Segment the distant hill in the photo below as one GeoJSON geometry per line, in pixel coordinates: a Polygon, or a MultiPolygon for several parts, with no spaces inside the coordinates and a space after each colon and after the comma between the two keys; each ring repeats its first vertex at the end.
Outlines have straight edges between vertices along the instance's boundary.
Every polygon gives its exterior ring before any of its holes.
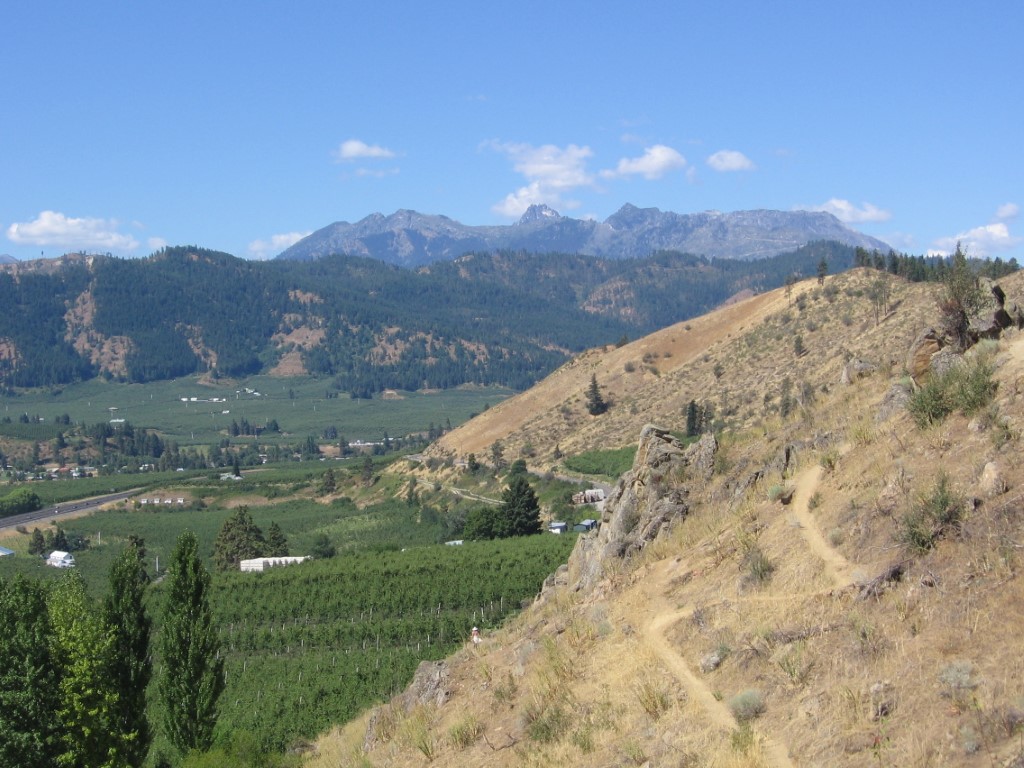
{"type": "Polygon", "coordinates": [[[0,264],[8,264],[15,263],[17,260],[13,257],[7,254],[0,254],[0,264]]]}
{"type": "Polygon", "coordinates": [[[261,373],[326,376],[331,389],[364,397],[385,389],[448,388],[470,383],[525,388],[584,349],[619,342],[708,311],[738,293],[759,292],[779,286],[792,274],[812,275],[823,258],[834,273],[852,266],[856,250],[838,243],[814,243],[797,250],[758,261],[711,259],[675,252],[660,252],[643,259],[610,259],[566,253],[480,252],[410,270],[363,257],[333,256],[310,261],[252,262],[196,247],[170,247],[144,260],[81,255],[0,265],[0,306],[19,308],[0,314],[0,384],[9,387],[55,386],[99,376],[134,382],[168,379],[198,373],[234,377],[261,373]]]}
{"type": "Polygon", "coordinates": [[[561,252],[614,258],[642,258],[665,249],[712,257],[744,260],[765,258],[800,248],[810,242],[827,240],[870,250],[889,251],[889,245],[844,226],[835,216],[824,212],[757,210],[726,213],[715,211],[684,214],[626,205],[603,222],[567,218],[545,205],[532,205],[515,225],[469,226],[444,216],[401,210],[387,217],[377,212],[355,223],[337,222],[316,231],[278,255],[281,260],[312,260],[335,254],[366,256],[402,266],[417,266],[443,260],[451,260],[469,251],[510,250],[534,253],[561,252]]]}

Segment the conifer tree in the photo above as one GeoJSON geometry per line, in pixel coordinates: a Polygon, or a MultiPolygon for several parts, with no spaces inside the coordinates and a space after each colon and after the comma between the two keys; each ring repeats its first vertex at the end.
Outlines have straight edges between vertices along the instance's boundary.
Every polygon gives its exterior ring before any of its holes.
{"type": "Polygon", "coordinates": [[[266,544],[262,531],[253,521],[247,506],[240,506],[223,524],[214,543],[213,554],[214,566],[219,570],[236,570],[241,560],[260,557],[265,554],[266,544]]]}
{"type": "Polygon", "coordinates": [[[183,754],[195,749],[204,750],[210,747],[217,718],[217,702],[224,688],[223,659],[219,657],[219,641],[209,604],[210,576],[199,558],[197,537],[190,531],[185,531],[178,538],[169,569],[169,586],[160,639],[162,665],[158,688],[164,705],[164,725],[169,741],[183,754]]]}
{"type": "Polygon", "coordinates": [[[264,555],[268,557],[285,557],[289,555],[289,546],[286,538],[278,524],[273,521],[267,530],[266,543],[264,555]]]}
{"type": "Polygon", "coordinates": [[[604,413],[608,410],[608,404],[603,398],[595,375],[592,375],[591,382],[587,391],[587,409],[590,414],[594,416],[600,415],[604,413]]]}
{"type": "Polygon", "coordinates": [[[502,494],[502,501],[494,528],[495,535],[499,538],[532,534],[540,532],[539,501],[525,474],[514,474],[511,479],[509,485],[502,494]]]}
{"type": "Polygon", "coordinates": [[[125,740],[125,756],[127,764],[136,768],[144,763],[151,742],[152,732],[146,713],[146,691],[151,675],[150,653],[151,621],[144,604],[146,586],[148,578],[143,565],[144,549],[141,539],[133,536],[128,545],[111,567],[108,594],[105,601],[106,620],[113,633],[113,654],[110,674],[119,695],[115,725],[125,740]]]}

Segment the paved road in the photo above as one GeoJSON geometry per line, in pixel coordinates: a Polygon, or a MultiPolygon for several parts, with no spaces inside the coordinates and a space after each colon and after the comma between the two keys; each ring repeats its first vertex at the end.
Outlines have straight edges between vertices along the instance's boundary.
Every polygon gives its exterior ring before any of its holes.
{"type": "Polygon", "coordinates": [[[29,513],[4,518],[0,519],[0,530],[52,520],[93,511],[103,505],[112,502],[128,498],[137,493],[140,489],[136,488],[127,491],[89,498],[65,502],[29,513]]]}

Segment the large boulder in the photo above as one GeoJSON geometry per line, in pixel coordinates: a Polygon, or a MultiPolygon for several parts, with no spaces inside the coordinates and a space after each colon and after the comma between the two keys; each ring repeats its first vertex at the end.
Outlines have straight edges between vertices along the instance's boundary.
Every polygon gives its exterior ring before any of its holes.
{"type": "Polygon", "coordinates": [[[932,357],[944,347],[944,342],[940,333],[935,328],[927,328],[919,334],[912,344],[907,354],[906,365],[907,372],[916,383],[921,383],[930,371],[932,357]]]}

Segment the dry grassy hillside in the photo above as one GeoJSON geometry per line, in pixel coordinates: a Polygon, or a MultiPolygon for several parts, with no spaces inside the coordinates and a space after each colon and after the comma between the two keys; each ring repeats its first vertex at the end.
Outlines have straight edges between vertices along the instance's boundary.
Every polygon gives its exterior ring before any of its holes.
{"type": "Polygon", "coordinates": [[[730,304],[706,315],[667,328],[626,345],[592,350],[566,364],[529,390],[502,403],[443,437],[434,447],[434,452],[486,457],[489,446],[500,439],[508,456],[518,456],[524,450],[531,465],[545,469],[551,466],[556,445],[567,455],[597,447],[618,447],[633,442],[641,424],[652,422],[674,429],[684,427],[686,406],[692,400],[714,406],[717,418],[732,426],[750,426],[758,421],[778,399],[783,380],[788,377],[794,387],[807,383],[816,389],[837,384],[842,366],[851,357],[864,358],[898,372],[911,340],[929,322],[934,322],[936,285],[912,284],[868,270],[856,270],[828,278],[822,287],[813,278],[796,284],[790,292],[780,289],[730,304]],[[592,376],[596,376],[603,393],[614,405],[606,414],[594,418],[587,413],[585,393],[592,376]],[[888,303],[880,309],[871,296],[883,278],[889,290],[888,303]],[[797,336],[804,352],[795,354],[797,336]]]}
{"type": "MultiPolygon", "coordinates": [[[[733,423],[704,474],[683,463],[635,469],[621,480],[651,506],[668,498],[677,512],[663,533],[625,558],[603,556],[596,581],[581,589],[587,547],[579,545],[567,570],[512,624],[429,669],[404,696],[321,739],[310,767],[331,766],[819,766],[1024,766],[1024,583],[1024,466],[1020,450],[1024,413],[1024,334],[1015,330],[971,350],[962,370],[977,371],[990,401],[920,428],[904,405],[889,407],[908,381],[902,365],[909,343],[935,314],[928,286],[893,286],[895,309],[877,323],[865,293],[875,275],[857,273],[828,279],[837,289],[830,300],[818,286],[798,285],[789,300],[781,293],[762,296],[615,350],[587,354],[521,397],[491,411],[448,438],[449,451],[480,451],[496,438],[513,445],[532,442],[542,463],[550,446],[618,445],[636,438],[643,421],[678,426],[683,402],[711,398],[733,423]],[[579,401],[593,371],[617,403],[605,417],[585,418],[579,401]],[[811,386],[786,419],[777,412],[778,387],[786,377],[811,386]],[[870,359],[878,367],[842,385],[839,370],[849,357],[870,359]],[[646,352],[656,353],[660,375],[623,369],[646,352]],[[795,335],[802,335],[806,354],[793,354],[795,335]]],[[[623,528],[627,508],[606,508],[602,528],[623,528]]],[[[1024,277],[1001,281],[1010,296],[1020,295],[1024,277]]]]}

